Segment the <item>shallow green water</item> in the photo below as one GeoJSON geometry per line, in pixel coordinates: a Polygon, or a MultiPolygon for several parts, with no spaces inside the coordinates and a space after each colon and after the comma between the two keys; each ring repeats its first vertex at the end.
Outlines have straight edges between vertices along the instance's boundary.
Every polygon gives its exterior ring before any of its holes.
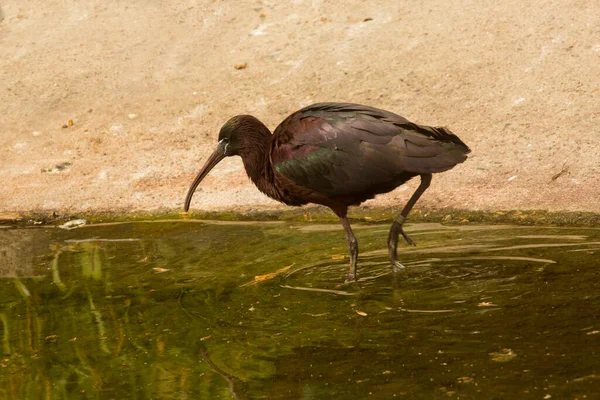
{"type": "Polygon", "coordinates": [[[354,226],[360,244],[359,285],[340,285],[347,271],[346,243],[341,226],[279,223],[216,223],[180,221],[97,225],[66,231],[54,228],[0,229],[0,399],[126,399],[255,399],[470,398],[493,399],[600,398],[600,229],[502,226],[444,226],[436,224],[408,225],[406,230],[419,246],[401,246],[399,259],[407,268],[400,274],[391,274],[385,249],[387,225],[354,226]]]}

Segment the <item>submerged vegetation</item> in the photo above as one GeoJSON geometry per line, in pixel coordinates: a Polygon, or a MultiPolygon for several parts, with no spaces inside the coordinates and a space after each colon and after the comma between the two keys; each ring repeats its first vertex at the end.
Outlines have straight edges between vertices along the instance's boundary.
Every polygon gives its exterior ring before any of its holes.
{"type": "Polygon", "coordinates": [[[311,224],[289,220],[276,222],[230,222],[170,221],[110,223],[67,230],[44,227],[0,230],[0,339],[0,399],[73,398],[304,398],[429,397],[495,395],[499,397],[582,398],[597,391],[600,290],[597,258],[600,251],[600,229],[467,224],[446,226],[431,222],[406,226],[418,247],[401,247],[398,258],[407,268],[402,274],[391,274],[384,242],[388,224],[356,224],[356,233],[362,243],[358,284],[342,285],[348,262],[343,232],[337,224],[311,224]]]}

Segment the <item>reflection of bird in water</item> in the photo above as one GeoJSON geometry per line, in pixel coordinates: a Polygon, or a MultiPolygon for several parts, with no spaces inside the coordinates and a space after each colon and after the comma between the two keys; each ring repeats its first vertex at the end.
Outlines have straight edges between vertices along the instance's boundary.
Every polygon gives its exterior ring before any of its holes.
{"type": "Polygon", "coordinates": [[[232,118],[221,128],[217,147],[193,182],[186,197],[184,209],[188,211],[193,193],[206,174],[225,157],[238,155],[242,158],[247,174],[259,189],[268,196],[283,203],[296,206],[312,203],[324,205],[332,209],[340,219],[346,233],[350,255],[350,269],[347,280],[355,280],[358,251],[358,243],[347,217],[348,207],[392,190],[416,176],[421,178],[420,185],[392,224],[388,239],[389,258],[394,270],[402,267],[396,260],[398,235],[402,235],[409,244],[415,244],[404,232],[402,226],[409,212],[431,182],[432,173],[447,171],[465,160],[470,150],[458,137],[445,128],[417,125],[394,113],[367,106],[345,103],[319,103],[304,108],[290,115],[272,133],[262,122],[250,115],[239,115],[232,118]]]}
{"type": "Polygon", "coordinates": [[[214,364],[211,359],[206,348],[201,344],[199,348],[202,358],[207,364],[212,371],[219,375],[227,382],[229,391],[233,398],[242,400],[246,399],[243,389],[243,382],[238,378],[224,371],[214,364]]]}

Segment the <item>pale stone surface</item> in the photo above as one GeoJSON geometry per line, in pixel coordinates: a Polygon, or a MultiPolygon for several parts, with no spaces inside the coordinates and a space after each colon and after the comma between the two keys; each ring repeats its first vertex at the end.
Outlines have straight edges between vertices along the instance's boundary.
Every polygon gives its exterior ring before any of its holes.
{"type": "MultiPolygon", "coordinates": [[[[420,2],[396,1],[205,1],[76,1],[6,0],[0,6],[0,212],[48,211],[143,210],[181,207],[188,186],[215,143],[221,124],[234,114],[251,113],[273,128],[291,111],[318,101],[350,101],[392,110],[418,123],[448,126],[474,150],[469,160],[453,170],[435,177],[431,187],[420,202],[420,206],[477,209],[531,209],[600,211],[600,9],[595,2],[549,0],[488,2],[424,0],[420,2]]],[[[251,186],[239,158],[226,160],[213,171],[194,198],[192,207],[207,209],[241,206],[278,206],[251,186]]],[[[371,205],[402,204],[418,182],[371,201],[371,205]]]]}

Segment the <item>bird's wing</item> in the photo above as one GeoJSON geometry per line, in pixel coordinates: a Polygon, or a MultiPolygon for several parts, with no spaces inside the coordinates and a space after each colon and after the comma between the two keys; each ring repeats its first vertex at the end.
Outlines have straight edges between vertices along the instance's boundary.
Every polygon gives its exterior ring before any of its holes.
{"type": "Polygon", "coordinates": [[[370,107],[347,103],[320,103],[305,108],[291,115],[278,126],[274,133],[271,160],[276,170],[299,185],[319,192],[327,196],[342,196],[361,192],[378,185],[383,185],[395,183],[401,174],[418,174],[444,171],[465,160],[469,149],[459,138],[444,128],[436,128],[417,125],[396,114],[370,107]]]}

